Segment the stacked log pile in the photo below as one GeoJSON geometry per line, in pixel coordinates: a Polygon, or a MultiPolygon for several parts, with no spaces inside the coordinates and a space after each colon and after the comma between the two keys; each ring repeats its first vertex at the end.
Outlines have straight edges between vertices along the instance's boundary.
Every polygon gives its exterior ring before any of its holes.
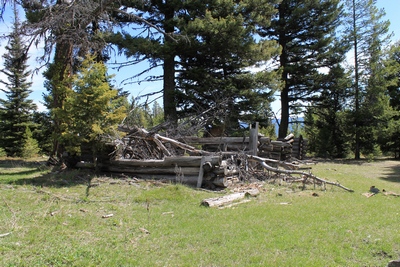
{"type": "Polygon", "coordinates": [[[230,157],[222,157],[222,155],[199,149],[186,143],[154,133],[148,131],[137,127],[126,128],[120,126],[119,130],[128,133],[123,139],[114,141],[116,148],[111,159],[103,164],[101,170],[109,172],[127,173],[134,174],[141,178],[162,179],[196,185],[199,187],[206,183],[210,187],[220,186],[225,187],[227,182],[227,178],[233,175],[237,175],[239,171],[236,165],[230,157]]]}
{"type": "Polygon", "coordinates": [[[138,127],[125,127],[121,126],[119,130],[128,133],[122,140],[115,141],[116,148],[111,159],[102,166],[103,171],[135,174],[143,178],[157,178],[194,184],[199,187],[205,184],[210,187],[217,186],[226,186],[227,179],[234,176],[238,176],[242,169],[248,171],[249,165],[244,155],[249,154],[279,160],[284,160],[290,158],[293,140],[293,134],[281,141],[271,141],[270,138],[258,135],[257,131],[252,133],[255,141],[252,141],[252,137],[209,137],[203,138],[187,136],[175,140],[138,127]]]}
{"type": "Polygon", "coordinates": [[[291,145],[292,143],[292,148],[291,157],[297,159],[301,160],[305,159],[306,155],[307,145],[307,140],[302,137],[302,135],[299,135],[301,136],[294,138],[294,137],[290,140],[292,140],[291,145]]]}
{"type": "MultiPolygon", "coordinates": [[[[241,138],[235,137],[211,137],[207,138],[185,137],[174,139],[136,127],[130,128],[121,127],[120,130],[127,133],[123,139],[112,141],[115,148],[110,159],[100,166],[103,171],[114,172],[134,175],[139,178],[169,180],[175,182],[180,182],[208,188],[227,187],[229,178],[235,178],[243,181],[257,178],[261,180],[268,179],[271,171],[277,175],[285,175],[287,181],[303,182],[304,184],[309,180],[322,184],[331,184],[350,190],[336,183],[331,183],[308,173],[298,171],[299,165],[282,161],[282,158],[287,159],[293,155],[292,148],[296,141],[292,134],[283,140],[273,141],[266,137],[257,135],[257,131],[250,131],[250,137],[241,138]],[[207,151],[198,147],[212,144],[217,151],[207,151]],[[301,176],[295,179],[295,175],[301,176]]],[[[303,147],[304,143],[298,142],[303,147]]]]}

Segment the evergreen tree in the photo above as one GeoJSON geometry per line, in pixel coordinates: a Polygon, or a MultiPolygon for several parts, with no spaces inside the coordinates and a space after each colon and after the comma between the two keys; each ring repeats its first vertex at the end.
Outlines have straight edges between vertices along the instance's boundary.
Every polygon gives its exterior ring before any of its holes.
{"type": "Polygon", "coordinates": [[[117,45],[120,51],[126,55],[130,60],[132,65],[145,61],[149,61],[149,68],[131,77],[131,79],[137,79],[137,83],[144,82],[163,80],[163,86],[162,90],[164,111],[164,119],[176,124],[178,120],[176,106],[176,96],[175,83],[176,65],[175,58],[178,54],[180,44],[185,41],[179,37],[180,32],[177,26],[178,16],[184,14],[184,6],[192,4],[180,0],[154,1],[141,2],[139,5],[137,1],[125,1],[124,5],[132,11],[131,13],[121,14],[117,14],[116,19],[125,27],[131,27],[135,28],[135,32],[123,30],[109,37],[109,41],[113,44],[117,45]],[[141,79],[142,75],[158,67],[162,68],[162,76],[152,76],[141,79]],[[141,21],[133,21],[131,17],[138,17],[141,21]]]}
{"type": "Polygon", "coordinates": [[[38,154],[40,150],[39,145],[37,140],[33,138],[32,133],[29,127],[26,127],[26,130],[24,135],[24,139],[25,143],[23,145],[23,149],[21,155],[24,158],[30,158],[38,155],[38,154]]]}
{"type": "Polygon", "coordinates": [[[0,147],[3,147],[8,156],[21,156],[23,151],[24,146],[26,139],[25,133],[27,127],[33,127],[32,116],[32,112],[36,110],[36,106],[33,101],[28,99],[31,92],[30,88],[31,84],[28,80],[31,73],[28,69],[27,60],[28,60],[27,47],[24,42],[23,37],[22,26],[18,16],[17,8],[14,4],[14,21],[12,31],[9,37],[9,41],[6,47],[7,52],[3,55],[4,61],[4,68],[0,71],[7,76],[9,82],[1,81],[5,85],[6,89],[0,89],[6,94],[6,99],[0,99],[0,106],[1,110],[0,115],[2,137],[0,147]]]}
{"type": "MultiPolygon", "coordinates": [[[[150,80],[163,79],[163,101],[165,118],[176,122],[178,118],[201,112],[217,105],[222,113],[231,113],[232,120],[238,120],[238,114],[253,120],[253,114],[261,112],[265,114],[269,107],[273,82],[273,75],[265,71],[255,75],[243,69],[255,64],[260,61],[269,59],[278,50],[268,41],[262,41],[258,45],[252,36],[259,25],[267,25],[268,21],[274,12],[272,4],[278,1],[268,0],[223,1],[182,1],[171,0],[146,2],[141,6],[137,6],[134,0],[130,7],[136,6],[137,10],[136,15],[140,15],[153,26],[143,22],[138,26],[143,26],[143,34],[134,36],[126,33],[114,35],[111,39],[112,43],[117,44],[124,54],[132,58],[134,63],[144,60],[150,60],[150,69],[163,65],[163,77],[149,77],[150,80]],[[161,29],[165,33],[161,36],[156,29],[161,29]]],[[[119,19],[124,22],[125,17],[119,19]]]]}
{"type": "Polygon", "coordinates": [[[32,131],[32,135],[35,140],[37,140],[40,149],[40,153],[44,155],[50,155],[52,151],[52,132],[53,128],[50,113],[47,111],[44,112],[34,112],[33,115],[33,120],[36,126],[32,131]]]}
{"type": "Polygon", "coordinates": [[[385,14],[384,10],[379,10],[376,6],[376,0],[347,0],[346,5],[348,10],[347,21],[347,37],[351,42],[354,52],[354,105],[355,145],[355,158],[359,160],[361,149],[365,153],[372,153],[378,137],[378,132],[382,126],[382,119],[389,103],[386,95],[387,85],[384,78],[385,74],[382,60],[383,56],[382,52],[386,43],[390,37],[388,34],[389,25],[389,21],[382,21],[385,14]]]}
{"type": "Polygon", "coordinates": [[[317,156],[340,158],[347,156],[350,150],[348,130],[346,125],[348,125],[346,113],[348,99],[350,94],[349,89],[351,85],[350,75],[340,64],[331,68],[327,74],[319,74],[325,76],[325,82],[321,84],[322,91],[318,101],[307,108],[307,115],[305,118],[307,137],[312,136],[311,152],[315,152],[317,156]]]}
{"type": "Polygon", "coordinates": [[[61,140],[67,151],[74,155],[81,155],[83,145],[90,148],[94,160],[96,163],[97,152],[99,151],[102,137],[107,136],[114,136],[117,132],[117,125],[121,122],[125,115],[125,108],[122,102],[124,100],[118,97],[118,90],[112,88],[109,83],[110,76],[106,74],[106,66],[101,62],[96,62],[95,56],[88,55],[83,61],[77,73],[73,75],[71,83],[73,90],[67,97],[63,116],[69,117],[69,122],[62,126],[65,130],[61,140]]]}
{"type": "Polygon", "coordinates": [[[261,127],[267,127],[270,123],[269,116],[273,93],[278,87],[274,73],[264,70],[257,72],[251,72],[248,68],[270,59],[278,54],[278,47],[274,41],[264,40],[255,41],[256,27],[267,26],[274,11],[272,5],[273,1],[242,1],[238,4],[234,1],[202,1],[198,8],[190,12],[183,26],[184,31],[191,39],[184,45],[180,55],[182,68],[179,72],[177,85],[179,89],[178,104],[181,114],[198,114],[208,110],[214,110],[214,121],[210,121],[209,124],[224,124],[226,134],[231,134],[240,129],[240,120],[248,123],[259,121],[261,127]]]}
{"type": "Polygon", "coordinates": [[[389,50],[386,58],[384,62],[385,68],[385,78],[388,85],[388,92],[390,107],[390,109],[385,112],[384,118],[387,123],[387,127],[382,129],[378,140],[383,152],[390,152],[394,153],[395,157],[400,157],[399,152],[400,154],[400,41],[391,46],[389,50]]]}
{"type": "Polygon", "coordinates": [[[279,129],[279,137],[282,138],[287,135],[289,126],[289,117],[297,112],[302,112],[302,107],[308,103],[318,100],[319,93],[321,90],[319,78],[323,78],[319,75],[321,68],[329,67],[337,64],[343,59],[339,55],[346,52],[346,47],[342,47],[340,43],[335,41],[335,31],[338,27],[341,8],[339,4],[339,0],[284,0],[277,5],[278,13],[273,19],[270,27],[266,27],[262,30],[262,34],[278,42],[282,48],[282,52],[279,58],[279,64],[282,71],[281,79],[284,84],[281,94],[281,119],[279,129]]]}

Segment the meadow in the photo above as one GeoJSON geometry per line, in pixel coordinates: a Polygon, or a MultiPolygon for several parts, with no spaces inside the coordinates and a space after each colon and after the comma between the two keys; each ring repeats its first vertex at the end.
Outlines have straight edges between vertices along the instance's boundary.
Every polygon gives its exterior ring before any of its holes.
{"type": "Polygon", "coordinates": [[[0,163],[0,266],[386,266],[389,261],[400,258],[400,198],[392,195],[384,195],[383,190],[400,194],[400,162],[392,160],[360,161],[325,161],[312,166],[312,173],[330,181],[337,181],[356,192],[351,193],[334,186],[323,187],[308,185],[305,190],[297,185],[261,183],[260,194],[249,202],[223,209],[205,207],[200,205],[203,199],[229,193],[228,189],[221,192],[200,190],[181,184],[163,183],[159,181],[142,181],[130,176],[117,177],[98,175],[76,170],[59,172],[50,169],[41,162],[3,159],[0,163]],[[373,185],[382,191],[368,198],[363,195],[373,185]]]}

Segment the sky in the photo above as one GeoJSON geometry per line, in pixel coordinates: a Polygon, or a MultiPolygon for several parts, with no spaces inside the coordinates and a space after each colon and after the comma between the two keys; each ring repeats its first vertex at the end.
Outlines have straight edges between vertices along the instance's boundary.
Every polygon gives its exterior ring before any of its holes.
{"type": "MultiPolygon", "coordinates": [[[[151,82],[153,83],[146,82],[139,84],[130,84],[124,81],[134,74],[143,70],[147,65],[141,65],[133,67],[126,67],[118,71],[114,69],[115,65],[109,64],[108,65],[109,74],[113,74],[115,75],[113,79],[115,86],[129,92],[131,97],[136,97],[142,94],[159,91],[162,89],[162,82],[151,82]]],[[[377,7],[385,9],[386,15],[385,19],[389,20],[391,24],[390,27],[390,32],[395,33],[392,38],[393,42],[400,40],[400,16],[398,13],[398,7],[400,3],[400,0],[377,0],[377,7]]],[[[47,93],[43,85],[44,79],[41,73],[37,73],[31,77],[32,85],[31,89],[32,91],[30,98],[37,104],[40,111],[45,110],[43,103],[43,93],[47,93]]],[[[11,30],[12,12],[7,12],[4,17],[4,22],[0,21],[0,37],[8,34],[11,30]]],[[[40,50],[31,50],[30,57],[28,64],[31,68],[33,70],[35,66],[39,65],[36,59],[42,51],[40,50]]],[[[4,61],[2,57],[6,51],[4,48],[8,41],[0,39],[0,68],[4,67],[4,61]]],[[[280,101],[279,103],[279,96],[276,101],[271,105],[274,112],[279,113],[280,101]]],[[[7,80],[4,74],[0,73],[0,80],[7,80]]],[[[4,92],[0,92],[0,98],[5,98],[4,92]]],[[[0,88],[4,90],[4,85],[0,84],[0,88]]]]}

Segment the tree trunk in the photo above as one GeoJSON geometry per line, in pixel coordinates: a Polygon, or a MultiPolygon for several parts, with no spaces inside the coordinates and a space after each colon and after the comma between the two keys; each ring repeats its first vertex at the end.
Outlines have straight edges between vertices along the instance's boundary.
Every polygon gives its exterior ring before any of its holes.
{"type": "MultiPolygon", "coordinates": [[[[280,65],[283,69],[281,78],[282,77],[283,86],[281,93],[281,118],[279,126],[278,138],[285,138],[287,134],[288,130],[289,120],[289,92],[288,73],[286,69],[288,62],[287,48],[286,48],[288,40],[287,40],[285,31],[283,29],[279,34],[279,43],[282,48],[282,52],[280,56],[280,65]]],[[[285,23],[284,18],[285,20],[285,10],[282,10],[282,5],[279,5],[279,19],[281,23],[285,23]]]]}
{"type": "MultiPolygon", "coordinates": [[[[62,109],[64,104],[65,98],[65,86],[71,86],[64,83],[66,79],[72,74],[72,56],[73,44],[68,41],[61,41],[56,44],[56,48],[54,58],[54,63],[50,67],[48,71],[49,75],[46,79],[50,80],[52,85],[49,94],[52,103],[48,103],[50,110],[62,109]]],[[[59,138],[62,134],[61,126],[63,122],[58,113],[54,111],[53,116],[53,146],[52,151],[50,157],[56,157],[60,158],[63,152],[63,148],[61,147],[59,138]]]]}
{"type": "MultiPolygon", "coordinates": [[[[172,51],[168,51],[168,53],[165,53],[163,71],[163,84],[164,88],[163,97],[164,113],[164,117],[165,121],[169,121],[176,126],[177,122],[176,100],[175,97],[175,53],[172,53],[172,51]]],[[[172,22],[174,15],[174,10],[171,4],[171,8],[165,10],[165,18],[164,29],[166,33],[174,33],[174,26],[172,22]]],[[[164,47],[167,49],[172,46],[168,43],[175,42],[166,36],[164,39],[165,43],[164,47]]],[[[166,4],[168,6],[168,0],[166,4]]]]}

